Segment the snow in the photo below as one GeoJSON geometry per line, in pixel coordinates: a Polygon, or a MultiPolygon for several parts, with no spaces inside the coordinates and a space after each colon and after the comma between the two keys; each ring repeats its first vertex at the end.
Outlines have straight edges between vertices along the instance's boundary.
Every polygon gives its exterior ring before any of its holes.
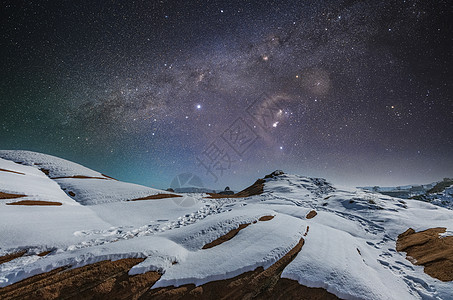
{"type": "MultiPolygon", "coordinates": [[[[163,191],[135,184],[117,181],[107,177],[99,172],[90,169],[80,165],[54,156],[28,151],[16,151],[0,150],[0,157],[13,161],[39,169],[48,171],[50,177],[65,191],[74,193],[73,199],[84,205],[91,205],[108,202],[114,202],[131,200],[161,193],[169,193],[163,191]],[[61,178],[64,177],[72,177],[77,176],[96,177],[94,178],[61,178]]],[[[34,170],[35,174],[40,173],[41,177],[45,175],[41,172],[34,170]]]]}
{"type": "Polygon", "coordinates": [[[23,248],[36,247],[44,249],[67,245],[79,241],[73,237],[74,231],[84,229],[87,223],[96,228],[109,228],[109,224],[104,222],[91,210],[79,204],[68,196],[59,186],[56,182],[50,179],[43,173],[34,167],[22,165],[0,158],[0,169],[19,172],[25,175],[0,171],[0,192],[27,195],[21,198],[0,200],[0,254],[12,252],[12,248],[23,248]],[[6,203],[22,201],[23,200],[30,200],[60,202],[62,206],[24,206],[6,205],[6,203]]]}
{"type": "Polygon", "coordinates": [[[59,202],[70,205],[78,205],[75,201],[66,195],[59,187],[57,183],[50,179],[42,172],[32,167],[20,165],[10,161],[6,160],[0,158],[0,169],[3,169],[17,172],[22,174],[0,171],[0,191],[8,193],[25,195],[28,197],[17,198],[17,200],[8,202],[13,202],[21,200],[30,200],[53,201],[59,202]]]}
{"type": "MultiPolygon", "coordinates": [[[[289,216],[283,215],[276,215],[274,219],[270,221],[263,221],[249,225],[246,229],[240,231],[234,238],[234,240],[227,241],[215,247],[203,250],[197,249],[189,252],[186,260],[168,269],[159,281],[154,287],[159,287],[172,285],[178,286],[190,283],[200,285],[210,281],[230,278],[255,269],[260,266],[267,268],[282,257],[298,243],[305,230],[304,222],[289,216]]],[[[198,224],[200,229],[204,227],[212,228],[212,221],[217,222],[214,218],[208,218],[198,224]]],[[[226,234],[229,230],[222,230],[221,235],[226,234]]],[[[248,212],[257,214],[253,209],[248,212]]]]}
{"type": "Polygon", "coordinates": [[[395,244],[398,235],[411,227],[417,231],[435,227],[447,227],[447,235],[453,233],[453,211],[420,201],[399,199],[368,191],[350,189],[334,186],[322,179],[286,174],[266,179],[263,195],[244,198],[205,199],[206,194],[192,194],[194,201],[185,203],[178,198],[138,201],[126,201],[131,199],[164,192],[154,189],[108,179],[50,178],[79,175],[102,178],[100,173],[68,161],[38,153],[19,151],[0,151],[0,168],[24,173],[24,175],[0,171],[0,192],[26,194],[24,198],[0,200],[0,255],[29,249],[25,256],[0,265],[0,287],[61,266],[70,265],[74,268],[107,259],[114,260],[139,256],[146,260],[130,269],[130,275],[158,270],[163,276],[152,288],[190,284],[200,285],[215,280],[228,279],[259,267],[267,268],[280,259],[304,237],[305,242],[300,252],[284,270],[281,276],[311,287],[322,287],[344,299],[452,299],[453,282],[440,282],[424,273],[422,266],[415,266],[405,259],[405,253],[396,253],[395,244]],[[63,206],[10,206],[5,203],[26,199],[62,202],[63,206]],[[241,225],[250,224],[230,240],[207,250],[202,247],[241,225]],[[52,249],[51,254],[41,258],[35,254],[52,249]],[[305,217],[312,209],[318,213],[312,220],[305,217]],[[257,221],[261,216],[275,216],[270,221],[257,221]],[[49,177],[42,172],[40,168],[49,169],[49,177]],[[67,196],[70,190],[75,196],[67,196]]]}
{"type": "Polygon", "coordinates": [[[79,175],[91,177],[105,177],[102,174],[80,165],[64,159],[49,155],[35,152],[18,150],[0,150],[0,157],[8,160],[21,163],[30,166],[34,166],[38,168],[43,169],[49,170],[49,177],[65,177],[79,175]]]}
{"type": "Polygon", "coordinates": [[[36,255],[23,257],[0,265],[0,286],[6,286],[6,285],[40,273],[46,272],[59,267],[70,265],[75,268],[105,260],[116,260],[128,258],[160,257],[163,259],[169,259],[181,257],[185,255],[186,250],[173,242],[159,237],[154,236],[152,237],[142,237],[132,240],[120,241],[106,245],[98,245],[88,248],[84,248],[73,251],[60,251],[54,254],[51,254],[45,257],[40,257],[36,255]]]}
{"type": "Polygon", "coordinates": [[[64,178],[54,180],[67,192],[71,191],[76,195],[72,197],[78,202],[84,205],[90,205],[113,202],[126,201],[144,197],[161,193],[169,193],[160,190],[142,186],[135,184],[113,180],[95,179],[64,178]]]}
{"type": "MultiPolygon", "coordinates": [[[[389,269],[382,269],[375,257],[379,255],[379,251],[374,248],[379,239],[362,238],[336,228],[342,228],[343,224],[337,222],[335,227],[316,224],[315,218],[306,239],[306,243],[301,252],[291,264],[284,271],[281,277],[297,280],[302,284],[312,287],[322,287],[342,298],[350,298],[353,294],[353,298],[362,299],[368,298],[375,299],[407,299],[413,297],[404,282],[401,278],[395,278],[389,269]]],[[[326,217],[325,213],[318,215],[319,219],[326,217]]],[[[343,219],[344,223],[352,222],[343,219]]]]}
{"type": "Polygon", "coordinates": [[[430,184],[418,185],[413,185],[393,187],[362,187],[359,189],[367,190],[371,191],[376,190],[376,192],[384,194],[389,193],[395,193],[398,197],[405,198],[411,198],[416,199],[422,201],[428,202],[435,205],[453,210],[453,186],[446,186],[443,191],[441,188],[440,190],[436,188],[437,192],[430,192],[430,190],[436,186],[442,186],[444,183],[452,180],[448,178],[444,178],[443,181],[434,182],[430,184]]]}

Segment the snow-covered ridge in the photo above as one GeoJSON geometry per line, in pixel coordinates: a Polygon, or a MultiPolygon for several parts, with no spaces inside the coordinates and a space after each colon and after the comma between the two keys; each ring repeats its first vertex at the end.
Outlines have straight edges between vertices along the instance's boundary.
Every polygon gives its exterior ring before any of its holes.
{"type": "Polygon", "coordinates": [[[20,150],[0,150],[0,157],[18,163],[30,166],[33,166],[46,172],[50,178],[61,177],[84,176],[91,177],[101,177],[107,179],[109,179],[99,172],[95,171],[76,163],[60,158],[50,155],[30,151],[20,150]]]}
{"type": "MultiPolygon", "coordinates": [[[[4,171],[0,171],[0,192],[12,194],[25,195],[22,197],[16,198],[13,200],[9,200],[8,203],[26,200],[39,201],[52,201],[70,205],[78,205],[77,202],[72,199],[64,193],[56,182],[50,179],[43,173],[37,169],[30,166],[22,165],[0,158],[0,169],[4,171]]],[[[6,203],[0,203],[3,207],[6,203]]]]}
{"type": "Polygon", "coordinates": [[[77,202],[83,205],[89,205],[112,202],[126,201],[157,194],[162,193],[169,193],[164,191],[135,184],[117,181],[103,174],[73,162],[53,156],[45,154],[28,151],[16,150],[0,150],[0,157],[11,161],[38,169],[56,182],[66,194],[77,202]]]}
{"type": "Polygon", "coordinates": [[[411,228],[417,231],[435,227],[445,227],[448,234],[453,232],[453,211],[420,201],[399,199],[368,191],[339,188],[321,179],[281,173],[264,179],[263,194],[240,198],[207,199],[205,194],[194,194],[193,206],[181,206],[173,198],[139,201],[126,201],[133,197],[138,198],[149,192],[158,193],[162,191],[108,179],[61,178],[51,179],[40,171],[41,163],[46,164],[56,177],[80,175],[95,177],[102,173],[80,168],[67,161],[28,152],[0,151],[0,168],[25,174],[0,171],[0,192],[21,193],[38,200],[48,199],[64,203],[59,207],[11,206],[5,204],[12,199],[0,199],[0,255],[17,252],[23,249],[32,249],[24,256],[0,265],[0,286],[6,286],[28,277],[66,265],[82,266],[106,259],[115,260],[128,257],[140,257],[146,259],[131,269],[130,274],[138,274],[153,270],[163,274],[154,287],[179,286],[189,283],[198,285],[215,280],[227,279],[259,267],[267,268],[281,258],[303,238],[306,242],[293,261],[284,269],[282,277],[296,280],[301,284],[311,287],[321,287],[342,298],[351,299],[452,299],[453,282],[440,282],[424,273],[422,266],[415,266],[405,258],[405,254],[395,251],[395,243],[399,234],[411,228]],[[208,249],[202,247],[241,225],[251,223],[230,240],[208,249]],[[263,216],[275,216],[270,221],[254,222],[263,216]],[[313,209],[318,214],[310,220],[305,216],[313,209]],[[52,252],[42,257],[35,254],[47,250],[52,252]],[[39,160],[36,166],[33,156],[39,160]],[[69,190],[75,195],[68,197],[69,190]]]}

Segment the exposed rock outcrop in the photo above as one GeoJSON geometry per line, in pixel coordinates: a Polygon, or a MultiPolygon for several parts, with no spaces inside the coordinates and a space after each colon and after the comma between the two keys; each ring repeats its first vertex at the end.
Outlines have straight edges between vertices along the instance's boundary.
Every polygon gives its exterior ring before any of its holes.
{"type": "Polygon", "coordinates": [[[171,198],[182,197],[182,196],[175,194],[168,194],[160,193],[162,194],[157,194],[144,197],[129,200],[127,201],[132,201],[149,200],[162,199],[167,198],[171,198]]]}
{"type": "Polygon", "coordinates": [[[425,273],[433,277],[443,281],[453,281],[453,236],[447,236],[443,237],[439,235],[445,232],[447,228],[432,228],[419,232],[415,232],[411,227],[408,230],[398,236],[396,247],[397,251],[403,251],[407,253],[407,259],[417,265],[423,265],[425,273]]]}

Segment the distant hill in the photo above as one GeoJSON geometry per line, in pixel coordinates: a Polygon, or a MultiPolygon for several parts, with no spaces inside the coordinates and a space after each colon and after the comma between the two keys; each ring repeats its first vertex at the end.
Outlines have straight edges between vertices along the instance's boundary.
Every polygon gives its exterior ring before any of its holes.
{"type": "Polygon", "coordinates": [[[429,202],[436,205],[451,209],[453,209],[453,178],[445,178],[439,182],[432,188],[423,194],[411,197],[411,199],[419,200],[429,202]]]}
{"type": "Polygon", "coordinates": [[[375,192],[394,197],[403,198],[408,199],[414,196],[420,195],[425,193],[434,187],[439,182],[433,182],[433,183],[418,185],[410,185],[390,187],[373,186],[361,187],[357,187],[362,189],[375,192]]]}
{"type": "Polygon", "coordinates": [[[419,185],[411,185],[391,187],[370,186],[366,187],[360,187],[361,189],[399,198],[420,200],[451,209],[453,209],[453,178],[444,178],[443,180],[427,184],[419,185]]]}
{"type": "Polygon", "coordinates": [[[180,188],[174,188],[174,191],[177,193],[215,193],[216,191],[212,189],[196,187],[184,187],[180,188]]]}

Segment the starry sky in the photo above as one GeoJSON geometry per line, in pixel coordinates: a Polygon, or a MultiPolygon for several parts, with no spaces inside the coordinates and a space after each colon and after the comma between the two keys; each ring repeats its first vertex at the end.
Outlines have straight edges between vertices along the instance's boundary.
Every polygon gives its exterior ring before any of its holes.
{"type": "Polygon", "coordinates": [[[206,187],[240,189],[276,169],[302,175],[323,177],[337,184],[352,186],[369,185],[394,185],[431,182],[453,174],[453,147],[452,4],[448,1],[397,0],[393,1],[266,1],[194,1],[42,1],[7,0],[1,2],[0,15],[0,148],[33,150],[63,157],[122,180],[166,189],[176,175],[189,172],[199,176],[206,187]]]}

